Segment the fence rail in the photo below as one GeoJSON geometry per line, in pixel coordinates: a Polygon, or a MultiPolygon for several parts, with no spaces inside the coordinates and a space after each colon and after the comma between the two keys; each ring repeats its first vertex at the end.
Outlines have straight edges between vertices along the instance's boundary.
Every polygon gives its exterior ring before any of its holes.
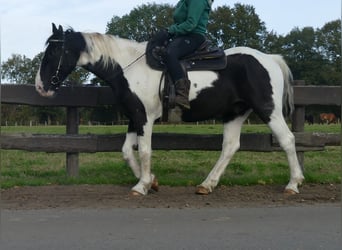
{"type": "MultiPolygon", "coordinates": [[[[37,106],[62,106],[67,108],[67,120],[66,129],[67,133],[64,135],[20,134],[10,135],[5,134],[1,135],[1,147],[4,149],[15,149],[31,151],[56,152],[66,152],[67,171],[69,175],[78,176],[78,154],[82,152],[105,152],[120,151],[124,140],[124,134],[108,135],[78,135],[78,107],[96,107],[102,105],[115,105],[115,100],[112,92],[109,87],[87,87],[81,86],[61,87],[57,96],[52,99],[41,97],[35,90],[34,85],[3,84],[1,87],[1,103],[12,104],[19,104],[37,106]]],[[[292,123],[292,128],[295,133],[297,150],[298,155],[303,164],[304,158],[303,151],[312,151],[323,150],[326,145],[340,145],[340,134],[304,133],[305,109],[305,105],[341,105],[341,88],[337,86],[299,86],[304,83],[297,80],[297,84],[294,88],[294,94],[295,110],[292,123]]],[[[152,145],[154,150],[221,150],[222,139],[222,135],[197,135],[167,134],[154,134],[152,140],[152,145]]],[[[275,138],[270,134],[241,134],[241,146],[240,150],[261,152],[278,151],[280,148],[275,138]]]]}
{"type": "MultiPolygon", "coordinates": [[[[125,134],[103,135],[62,135],[40,134],[23,134],[7,135],[5,134],[1,136],[1,145],[3,149],[17,149],[35,152],[42,151],[52,153],[63,152],[84,153],[107,152],[119,152],[123,143],[125,138],[125,134]]],[[[169,133],[157,133],[152,135],[152,145],[154,150],[203,150],[214,151],[221,150],[222,146],[222,135],[197,135],[169,133]]],[[[335,134],[319,133],[294,133],[296,138],[297,151],[312,151],[323,150],[325,145],[339,145],[339,139],[335,134]]],[[[270,134],[265,134],[249,133],[247,134],[242,134],[240,140],[241,145],[239,150],[244,151],[267,152],[280,150],[277,140],[270,134]]]]}
{"type": "MultiPolygon", "coordinates": [[[[95,107],[103,105],[112,105],[116,104],[113,94],[110,88],[105,86],[101,87],[87,86],[69,86],[71,87],[62,86],[59,90],[59,94],[54,98],[49,98],[41,97],[36,91],[33,85],[17,84],[2,84],[1,103],[30,105],[37,106],[53,106],[76,107],[95,107]]],[[[306,86],[294,85],[294,101],[296,105],[312,105],[316,104],[321,105],[341,105],[341,87],[337,86],[306,86]]],[[[298,85],[302,81],[296,81],[298,85]]]]}

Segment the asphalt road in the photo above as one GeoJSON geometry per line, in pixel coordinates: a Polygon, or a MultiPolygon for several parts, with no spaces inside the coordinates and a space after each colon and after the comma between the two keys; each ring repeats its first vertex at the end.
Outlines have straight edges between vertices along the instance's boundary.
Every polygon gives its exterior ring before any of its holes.
{"type": "Polygon", "coordinates": [[[174,209],[149,209],[145,208],[131,209],[114,208],[110,209],[57,209],[35,210],[2,210],[1,219],[1,250],[48,250],[61,249],[65,250],[78,249],[86,250],[91,249],[137,249],[141,250],[164,249],[208,249],[212,250],[219,249],[308,249],[312,250],[319,249],[341,249],[341,210],[338,204],[327,204],[323,205],[288,207],[226,208],[174,209]]]}

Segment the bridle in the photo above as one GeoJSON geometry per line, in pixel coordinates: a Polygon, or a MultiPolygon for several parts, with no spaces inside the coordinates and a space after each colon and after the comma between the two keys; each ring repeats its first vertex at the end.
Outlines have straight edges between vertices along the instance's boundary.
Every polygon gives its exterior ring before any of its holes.
{"type": "MultiPolygon", "coordinates": [[[[55,73],[51,78],[51,84],[50,89],[56,91],[59,89],[61,83],[59,75],[64,58],[65,46],[65,38],[63,33],[63,38],[61,39],[51,39],[47,42],[60,43],[62,43],[62,50],[61,55],[59,59],[58,65],[55,73]]],[[[134,64],[146,55],[146,53],[144,53],[138,57],[122,69],[122,71],[124,71],[131,67],[134,64]]],[[[115,76],[121,73],[120,71],[113,75],[115,76]]]]}
{"type": "Polygon", "coordinates": [[[51,89],[55,91],[59,89],[61,82],[59,76],[58,76],[63,62],[64,56],[65,45],[65,41],[64,34],[63,35],[63,39],[53,39],[49,40],[49,44],[50,42],[61,43],[62,43],[62,47],[61,56],[60,56],[58,65],[55,73],[51,78],[51,89]]]}

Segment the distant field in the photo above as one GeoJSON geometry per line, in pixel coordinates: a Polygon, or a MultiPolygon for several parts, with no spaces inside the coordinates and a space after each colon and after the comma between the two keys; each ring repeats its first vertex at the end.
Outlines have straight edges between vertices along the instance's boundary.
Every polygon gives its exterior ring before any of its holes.
{"type": "MultiPolygon", "coordinates": [[[[80,154],[80,178],[71,178],[66,176],[65,165],[65,153],[54,154],[41,152],[37,153],[14,150],[1,150],[1,187],[6,188],[25,185],[74,184],[132,184],[137,181],[123,160],[120,153],[106,153],[80,154]]],[[[221,152],[199,151],[154,151],[152,159],[152,169],[157,176],[161,185],[171,185],[175,186],[186,185],[197,185],[205,178],[218,158],[221,152]]],[[[289,172],[286,158],[283,152],[260,153],[252,152],[237,152],[221,180],[220,185],[247,185],[276,183],[281,184],[286,184],[289,177],[289,172]]],[[[341,147],[327,147],[325,151],[319,152],[305,152],[305,175],[307,183],[336,183],[341,181],[341,147]]],[[[154,126],[154,132],[209,134],[222,134],[222,125],[206,125],[184,124],[182,125],[158,125],[154,126]]],[[[1,127],[1,133],[65,133],[65,126],[13,127],[1,127]]],[[[126,132],[126,126],[80,126],[80,133],[109,134],[126,132]]],[[[320,125],[306,126],[305,131],[310,132],[314,131],[319,132],[340,133],[341,125],[320,125]]],[[[268,127],[264,125],[245,125],[242,133],[270,133],[268,127]]]]}

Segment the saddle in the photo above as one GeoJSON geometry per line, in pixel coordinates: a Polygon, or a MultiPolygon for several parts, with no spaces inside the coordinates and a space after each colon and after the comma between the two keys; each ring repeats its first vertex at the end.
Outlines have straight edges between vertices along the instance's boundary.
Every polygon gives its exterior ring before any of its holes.
{"type": "MultiPolygon", "coordinates": [[[[180,61],[186,74],[188,71],[205,70],[220,70],[226,68],[227,60],[223,49],[212,45],[212,42],[209,40],[205,40],[205,42],[193,53],[181,59],[180,61]]],[[[165,46],[157,44],[152,40],[148,42],[146,50],[146,56],[147,64],[152,68],[156,70],[163,71],[167,71],[166,65],[163,60],[163,54],[165,54],[165,46]]]]}
{"type": "MultiPolygon", "coordinates": [[[[162,100],[163,108],[163,112],[162,121],[168,121],[168,113],[169,109],[175,108],[175,93],[176,93],[174,84],[169,74],[166,66],[163,60],[163,56],[165,53],[165,47],[168,45],[161,44],[157,41],[152,39],[148,43],[146,49],[146,60],[148,65],[153,69],[163,72],[160,82],[160,90],[164,78],[164,87],[163,91],[160,91],[160,99],[162,100]]],[[[220,70],[225,68],[227,64],[227,59],[223,49],[213,46],[211,40],[206,40],[195,52],[181,59],[181,64],[186,76],[188,71],[215,70],[220,70]]]]}

